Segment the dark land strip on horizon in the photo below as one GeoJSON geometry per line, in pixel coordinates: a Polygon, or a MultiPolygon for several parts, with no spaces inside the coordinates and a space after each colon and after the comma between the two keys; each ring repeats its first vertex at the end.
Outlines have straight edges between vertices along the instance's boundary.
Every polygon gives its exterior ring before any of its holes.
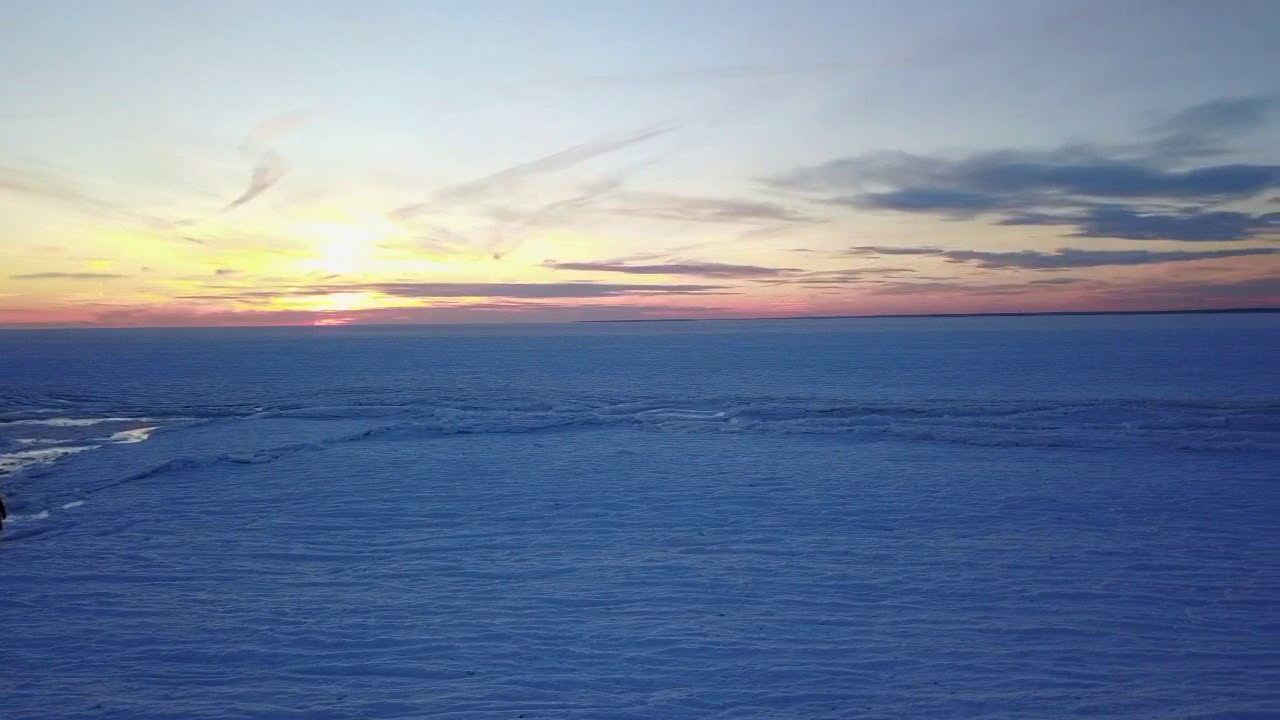
{"type": "Polygon", "coordinates": [[[810,315],[767,317],[677,318],[596,319],[573,321],[579,323],[685,322],[766,320],[771,321],[800,320],[915,318],[941,318],[1066,316],[1148,315],[1280,313],[1280,307],[1261,307],[1253,308],[1150,310],[1050,311],[1012,312],[938,313],[844,315],[810,315]]]}

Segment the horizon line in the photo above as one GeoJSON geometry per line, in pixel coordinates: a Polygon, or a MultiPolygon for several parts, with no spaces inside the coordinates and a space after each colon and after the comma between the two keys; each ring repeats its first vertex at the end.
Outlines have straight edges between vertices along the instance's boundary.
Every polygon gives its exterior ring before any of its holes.
{"type": "Polygon", "coordinates": [[[786,321],[852,319],[1018,317],[1213,314],[1255,314],[1280,313],[1280,306],[1145,310],[1111,310],[1005,311],[958,313],[899,313],[730,317],[692,317],[593,319],[545,321],[451,323],[447,322],[427,322],[405,323],[381,322],[322,325],[313,324],[173,325],[166,326],[69,324],[65,325],[23,324],[0,325],[0,332],[23,331],[90,330],[193,330],[303,328],[443,327],[545,325],[561,325],[619,323],[705,322],[786,321]]]}

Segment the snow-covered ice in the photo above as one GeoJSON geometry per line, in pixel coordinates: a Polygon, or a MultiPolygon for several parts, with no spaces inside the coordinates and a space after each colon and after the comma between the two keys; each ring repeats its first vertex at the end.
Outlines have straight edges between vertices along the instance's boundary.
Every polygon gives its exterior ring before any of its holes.
{"type": "Polygon", "coordinates": [[[0,543],[0,625],[4,639],[2,718],[912,718],[1094,717],[1259,718],[1280,716],[1280,373],[1280,315],[819,321],[513,327],[0,333],[0,487],[10,511],[0,543]]]}

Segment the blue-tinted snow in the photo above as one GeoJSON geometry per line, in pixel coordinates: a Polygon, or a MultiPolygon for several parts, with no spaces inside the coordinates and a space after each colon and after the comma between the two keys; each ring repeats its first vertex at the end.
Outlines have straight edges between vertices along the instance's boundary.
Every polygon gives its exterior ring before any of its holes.
{"type": "Polygon", "coordinates": [[[192,331],[0,332],[0,476],[10,515],[0,542],[1,716],[8,718],[590,718],[1117,717],[1260,718],[1280,715],[1280,369],[1280,315],[872,320],[437,328],[340,328],[192,331]]]}

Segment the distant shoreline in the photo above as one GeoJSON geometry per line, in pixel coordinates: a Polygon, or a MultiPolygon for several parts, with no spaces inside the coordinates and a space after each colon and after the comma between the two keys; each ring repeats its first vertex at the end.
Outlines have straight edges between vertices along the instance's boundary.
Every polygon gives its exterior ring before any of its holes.
{"type": "Polygon", "coordinates": [[[688,322],[768,320],[772,321],[807,320],[910,318],[938,318],[1070,316],[1152,315],[1201,314],[1233,314],[1280,313],[1280,306],[1259,308],[1193,309],[1165,310],[1057,311],[1003,312],[890,314],[844,315],[812,315],[769,317],[681,318],[652,318],[601,320],[596,319],[572,321],[576,323],[626,323],[649,322],[688,322]]]}

